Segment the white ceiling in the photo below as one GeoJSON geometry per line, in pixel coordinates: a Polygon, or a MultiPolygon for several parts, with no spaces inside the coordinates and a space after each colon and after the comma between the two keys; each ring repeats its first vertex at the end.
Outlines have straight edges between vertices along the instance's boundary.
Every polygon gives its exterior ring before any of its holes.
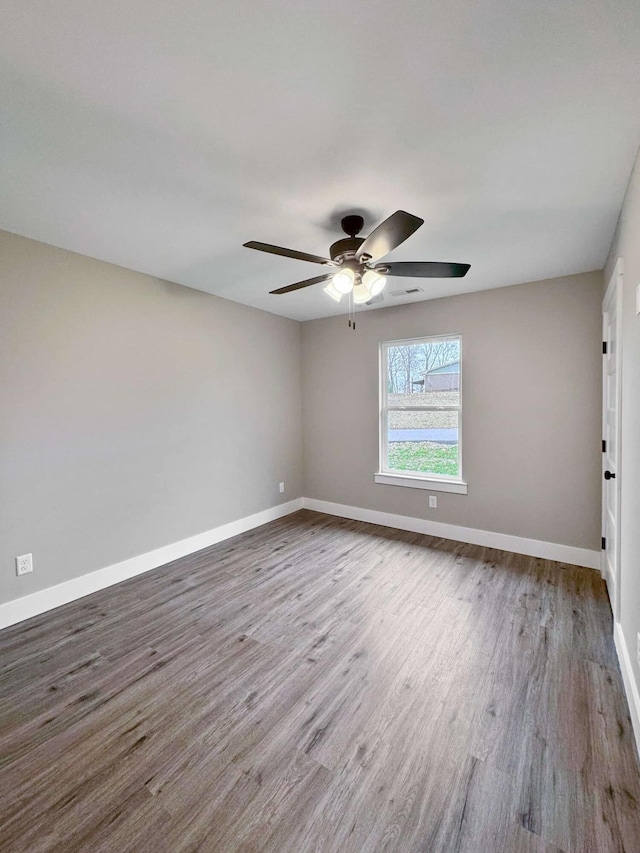
{"type": "Polygon", "coordinates": [[[391,256],[394,260],[440,260],[472,263],[471,272],[462,280],[391,279],[389,289],[420,283],[427,298],[602,268],[640,138],[640,2],[633,0],[562,2],[543,0],[351,0],[180,0],[3,0],[0,33],[0,228],[297,319],[342,312],[318,286],[284,296],[269,296],[269,289],[323,273],[322,267],[250,251],[240,244],[253,239],[326,255],[341,213],[364,210],[367,230],[399,207],[425,218],[425,225],[391,256]]]}

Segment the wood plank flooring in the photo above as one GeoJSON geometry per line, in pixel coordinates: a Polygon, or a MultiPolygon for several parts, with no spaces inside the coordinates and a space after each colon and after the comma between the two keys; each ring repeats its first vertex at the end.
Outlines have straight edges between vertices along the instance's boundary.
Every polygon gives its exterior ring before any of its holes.
{"type": "Polygon", "coordinates": [[[640,853],[640,778],[626,702],[612,640],[611,616],[604,585],[597,572],[302,511],[0,633],[0,850],[15,853],[146,853],[265,851],[272,853],[461,853],[640,853]]]}

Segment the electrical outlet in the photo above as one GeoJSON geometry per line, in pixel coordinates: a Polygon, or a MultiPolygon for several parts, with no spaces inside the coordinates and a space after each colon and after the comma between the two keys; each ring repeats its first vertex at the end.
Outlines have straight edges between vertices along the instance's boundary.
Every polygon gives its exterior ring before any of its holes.
{"type": "Polygon", "coordinates": [[[32,554],[25,554],[27,555],[17,556],[16,559],[16,574],[19,576],[29,573],[33,572],[33,563],[32,554]]]}
{"type": "Polygon", "coordinates": [[[280,493],[284,493],[285,491],[285,484],[284,482],[280,482],[279,485],[279,491],[280,493]]]}
{"type": "Polygon", "coordinates": [[[437,496],[433,495],[429,495],[429,508],[437,508],[437,496]]]}

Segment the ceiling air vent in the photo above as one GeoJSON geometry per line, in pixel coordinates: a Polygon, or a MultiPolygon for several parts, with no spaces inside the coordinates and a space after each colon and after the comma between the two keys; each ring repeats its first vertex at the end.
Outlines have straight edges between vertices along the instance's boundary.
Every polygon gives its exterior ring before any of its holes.
{"type": "Polygon", "coordinates": [[[412,287],[407,289],[391,291],[391,295],[395,297],[401,297],[407,295],[411,295],[423,292],[423,288],[415,286],[417,287],[412,287]]]}

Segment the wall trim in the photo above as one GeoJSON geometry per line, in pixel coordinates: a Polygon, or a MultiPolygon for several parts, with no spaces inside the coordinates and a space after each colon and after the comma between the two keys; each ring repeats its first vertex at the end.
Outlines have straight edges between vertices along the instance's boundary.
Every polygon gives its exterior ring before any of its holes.
{"type": "Polygon", "coordinates": [[[596,569],[600,569],[600,552],[559,544],[406,516],[302,497],[279,505],[165,546],[0,605],[0,630],[146,572],[304,508],[332,515],[433,536],[596,569]]]}
{"type": "Polygon", "coordinates": [[[297,511],[303,507],[303,498],[293,500],[145,553],[0,605],[0,629],[4,628],[78,599],[198,551],[222,541],[297,511]]]}
{"type": "Polygon", "coordinates": [[[629,708],[638,756],[640,757],[640,695],[633,671],[631,660],[623,631],[620,622],[615,622],[614,627],[614,639],[629,708]]]}
{"type": "Polygon", "coordinates": [[[351,519],[438,537],[512,552],[600,570],[601,562],[600,552],[576,547],[450,524],[374,510],[350,506],[309,498],[303,498],[303,508],[351,519]]]}
{"type": "Polygon", "coordinates": [[[617,592],[616,585],[616,580],[613,574],[605,569],[603,569],[601,573],[606,585],[609,602],[613,617],[615,623],[615,615],[613,612],[613,604],[616,599],[617,592]]]}

